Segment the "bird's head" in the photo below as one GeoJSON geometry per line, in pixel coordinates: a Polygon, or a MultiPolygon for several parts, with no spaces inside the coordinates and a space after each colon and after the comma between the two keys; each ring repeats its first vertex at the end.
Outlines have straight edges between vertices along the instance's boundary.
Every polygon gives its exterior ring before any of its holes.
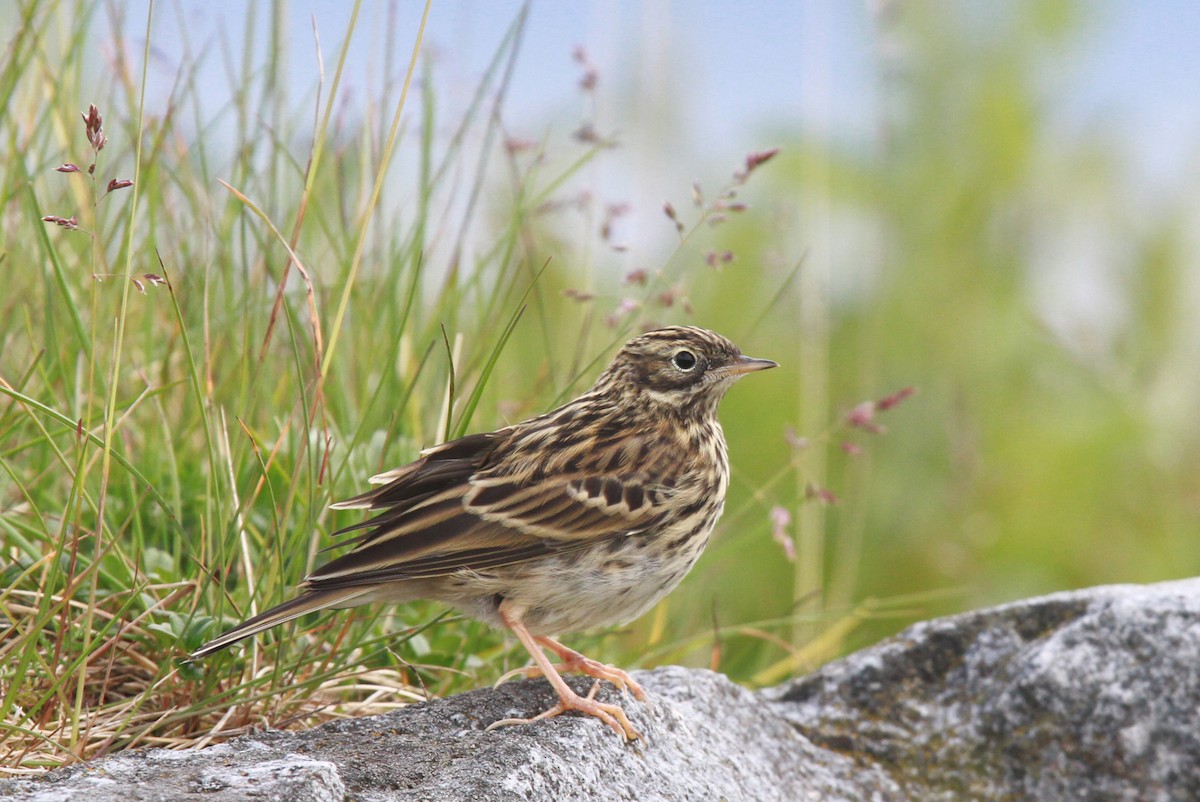
{"type": "Polygon", "coordinates": [[[629,340],[597,382],[594,390],[631,396],[648,405],[662,406],[704,414],[715,412],[716,405],[735,381],[748,373],[778,366],[774,361],[747,357],[728,339],[711,331],[696,327],[675,326],[651,331],[629,340]]]}

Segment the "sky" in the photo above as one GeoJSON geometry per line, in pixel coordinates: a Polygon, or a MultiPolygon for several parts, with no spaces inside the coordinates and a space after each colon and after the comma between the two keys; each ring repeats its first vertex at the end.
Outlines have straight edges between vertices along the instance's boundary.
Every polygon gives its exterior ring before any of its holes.
{"type": "MultiPolygon", "coordinates": [[[[733,3],[723,0],[579,0],[533,0],[507,104],[507,116],[533,138],[579,119],[578,68],[571,59],[573,47],[583,45],[600,76],[597,117],[620,122],[656,162],[663,157],[733,165],[743,154],[766,145],[772,131],[814,130],[852,138],[868,135],[873,113],[877,39],[872,14],[887,0],[794,0],[790,2],[733,3]],[[603,108],[627,103],[632,96],[634,108],[603,108]]],[[[1107,125],[1137,174],[1152,182],[1173,180],[1181,162],[1195,163],[1196,142],[1200,141],[1200,4],[1192,0],[1089,0],[1085,29],[1059,61],[1067,87],[1059,114],[1065,126],[1107,125]]],[[[466,98],[521,4],[510,0],[436,0],[424,42],[437,61],[439,79],[451,97],[466,98]]],[[[181,0],[157,5],[154,40],[161,54],[177,52],[181,22],[193,47],[213,47],[225,31],[238,42],[250,7],[263,16],[270,6],[231,0],[181,0]]],[[[315,83],[314,20],[329,72],[353,4],[339,0],[295,0],[283,4],[292,45],[289,64],[297,95],[315,83]]],[[[412,0],[365,0],[346,81],[363,92],[379,78],[383,34],[395,20],[396,64],[404,64],[423,5],[412,0]]],[[[129,4],[126,31],[137,40],[144,34],[145,16],[129,4]]],[[[206,60],[214,93],[227,87],[218,55],[206,60]]]]}
{"type": "MultiPolygon", "coordinates": [[[[809,133],[837,143],[876,143],[879,112],[878,76],[891,55],[875,15],[904,0],[792,0],[788,2],[731,2],[727,0],[532,0],[504,108],[504,128],[513,138],[560,143],[585,119],[595,119],[598,131],[622,144],[579,176],[587,191],[604,204],[626,203],[632,213],[621,219],[620,243],[639,253],[669,253],[675,240],[660,211],[665,200],[686,208],[694,181],[707,191],[725,186],[746,155],[809,133]],[[578,90],[582,71],[572,54],[581,45],[598,76],[597,90],[588,96],[578,90]]],[[[1130,217],[1150,221],[1177,196],[1193,193],[1200,155],[1200,3],[1196,0],[1078,0],[1082,27],[1042,63],[1050,107],[1044,110],[1057,153],[1068,152],[1072,142],[1101,140],[1114,152],[1128,191],[1123,202],[1130,217]]],[[[200,53],[199,93],[216,109],[227,103],[232,87],[226,62],[239,59],[246,28],[253,20],[260,48],[266,48],[265,20],[278,8],[288,35],[289,93],[299,114],[310,115],[318,71],[313,26],[319,34],[328,87],[354,4],[346,0],[282,0],[272,3],[231,0],[174,0],[155,4],[152,37],[157,69],[151,73],[150,102],[164,104],[180,63],[192,63],[200,53]]],[[[424,54],[432,62],[444,135],[458,121],[486,66],[524,4],[511,0],[435,0],[424,40],[424,54]]],[[[1037,274],[1044,319],[1061,332],[1109,326],[1120,288],[1102,230],[1086,228],[1075,236],[1064,232],[1037,274]]],[[[378,92],[382,74],[403,75],[425,4],[416,0],[364,0],[339,101],[352,119],[378,92]]],[[[144,1],[123,5],[125,33],[136,51],[145,36],[146,6],[144,1]]],[[[987,26],[991,0],[937,0],[987,26]]],[[[393,159],[393,180],[410,187],[396,175],[415,163],[415,133],[393,159]]],[[[780,242],[780,252],[808,252],[811,242],[780,242]]],[[[586,231],[559,230],[563,238],[585,240],[586,231]]],[[[372,111],[390,118],[391,108],[372,111]]]]}

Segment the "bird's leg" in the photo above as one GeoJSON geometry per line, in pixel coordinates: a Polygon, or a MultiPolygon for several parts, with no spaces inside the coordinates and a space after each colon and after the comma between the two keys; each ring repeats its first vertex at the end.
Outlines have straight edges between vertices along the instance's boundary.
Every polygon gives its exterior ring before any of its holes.
{"type": "MultiPolygon", "coordinates": [[[[619,668],[596,661],[548,637],[535,635],[534,641],[549,649],[562,659],[562,663],[554,665],[554,669],[560,673],[567,672],[575,672],[606,681],[623,690],[630,690],[638,700],[646,700],[646,695],[643,688],[626,672],[619,668]]],[[[532,678],[544,675],[539,665],[521,667],[504,673],[496,682],[494,688],[516,676],[532,678]]]]}
{"type": "MultiPolygon", "coordinates": [[[[644,701],[646,697],[644,689],[626,672],[619,668],[596,661],[548,637],[535,635],[534,641],[556,653],[564,662],[553,665],[558,673],[575,672],[606,681],[623,690],[630,690],[638,700],[644,701]]],[[[506,672],[498,678],[494,688],[514,677],[534,678],[544,675],[539,665],[521,667],[506,672]]]]}
{"type": "Polygon", "coordinates": [[[560,671],[576,672],[611,683],[622,690],[628,689],[639,700],[645,700],[646,695],[642,687],[624,670],[592,659],[548,637],[541,636],[534,638],[538,643],[556,654],[563,662],[555,667],[560,671]]]}
{"type": "MultiPolygon", "coordinates": [[[[595,689],[585,697],[578,694],[569,687],[538,645],[543,639],[534,637],[520,621],[525,610],[517,605],[511,605],[506,601],[501,603],[498,613],[502,620],[529,652],[537,667],[559,696],[559,702],[547,711],[528,719],[505,719],[494,722],[486,729],[491,730],[498,727],[531,722],[554,717],[571,710],[578,711],[598,718],[629,741],[640,738],[622,708],[616,705],[598,702],[593,699],[595,689]]],[[[555,645],[560,646],[549,639],[544,639],[555,645]]]]}

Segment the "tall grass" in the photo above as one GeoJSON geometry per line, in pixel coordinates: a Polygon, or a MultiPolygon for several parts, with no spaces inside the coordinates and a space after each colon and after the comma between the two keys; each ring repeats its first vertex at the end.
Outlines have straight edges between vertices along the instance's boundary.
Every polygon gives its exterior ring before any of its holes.
{"type": "Polygon", "coordinates": [[[675,258],[628,281],[572,267],[547,232],[581,208],[574,193],[580,169],[611,150],[603,136],[525,144],[506,135],[501,105],[518,51],[525,13],[517,15],[460,118],[444,119],[432,68],[421,56],[424,17],[393,27],[383,49],[412,54],[356,119],[341,119],[345,56],[360,38],[357,7],[307,106],[289,106],[281,26],[268,22],[266,57],[249,56],[260,30],[247,29],[245,53],[215,114],[188,42],[165,101],[145,100],[157,22],[148,14],[140,42],[126,40],[122,7],[34,5],[19,12],[0,84],[9,112],[0,126],[6,150],[2,257],[10,278],[1,337],[0,465],[11,482],[0,503],[5,575],[0,626],[0,714],[5,768],[26,772],[131,746],[205,743],[258,725],[287,726],[375,710],[489,681],[516,660],[503,636],[425,603],[314,618],[197,666],[178,659],[220,629],[281,599],[316,563],[331,530],[352,521],[326,509],[381,469],[410,460],[426,445],[545,409],[587,385],[618,343],[654,314],[679,319],[689,245],[749,177],[750,164],[721,198],[696,206],[675,258]]]}
{"type": "MultiPolygon", "coordinates": [[[[568,134],[527,141],[503,103],[525,31],[519,12],[462,108],[444,102],[435,63],[421,55],[421,15],[397,16],[380,37],[378,89],[365,99],[346,100],[348,54],[364,40],[358,5],[346,32],[322,32],[323,68],[298,100],[287,75],[291,47],[279,7],[252,6],[242,41],[196,42],[180,31],[181,53],[157,54],[158,20],[126,20],[123,4],[25,3],[3,10],[9,38],[0,71],[0,272],[0,675],[0,767],[29,772],[135,745],[202,744],[258,725],[301,726],[485,684],[525,658],[500,634],[427,603],[310,617],[194,666],[176,661],[221,628],[284,598],[331,544],[329,532],[358,519],[327,507],[429,444],[538,413],[582,390],[631,331],[652,323],[697,322],[784,366],[733,391],[722,407],[735,475],[719,535],[686,583],[629,631],[577,636],[573,644],[622,665],[707,664],[748,682],[773,683],[921,616],[1065,587],[1196,574],[1197,421],[1188,403],[1197,389],[1190,197],[1161,199],[1162,214],[1147,223],[1126,207],[1127,184],[1103,142],[1063,144],[1050,135],[1042,68],[1079,26],[1069,3],[1013,3],[985,33],[964,14],[925,15],[917,3],[880,12],[880,113],[875,138],[850,144],[785,132],[780,155],[751,151],[723,185],[662,188],[667,207],[632,209],[589,193],[586,173],[625,158],[596,103],[568,134]],[[1121,313],[1082,333],[1047,323],[1045,280],[1072,224],[1111,253],[1121,313]],[[657,221],[673,242],[625,249],[619,233],[626,214],[657,221]],[[222,59],[227,86],[202,86],[205,59],[222,59]],[[94,102],[102,118],[103,150],[79,117],[94,102]],[[913,384],[920,392],[898,409],[887,398],[913,384]]],[[[582,93],[593,93],[595,65],[578,52],[582,93]]]]}

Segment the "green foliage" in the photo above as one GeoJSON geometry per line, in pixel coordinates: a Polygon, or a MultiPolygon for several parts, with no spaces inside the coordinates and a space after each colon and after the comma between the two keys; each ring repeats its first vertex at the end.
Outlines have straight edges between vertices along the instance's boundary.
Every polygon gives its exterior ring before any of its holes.
{"type": "MultiPolygon", "coordinates": [[[[1148,220],[1128,199],[1146,190],[1124,173],[1101,128],[1082,141],[1065,140],[1056,130],[1054,84],[1046,79],[1075,24],[1069,9],[1048,17],[1045,3],[1014,4],[987,30],[964,8],[927,15],[930,7],[912,3],[880,33],[904,56],[880,69],[886,80],[876,150],[811,140],[786,150],[761,191],[771,204],[791,196],[799,206],[794,236],[809,253],[800,270],[816,274],[807,289],[822,293],[826,330],[814,325],[801,294],[786,296],[757,330],[762,342],[825,336],[828,350],[796,366],[795,384],[773,402],[805,418],[805,382],[825,382],[835,411],[852,399],[911,384],[921,392],[885,420],[890,432],[862,456],[848,460],[830,443],[827,475],[801,477],[833,487],[844,500],[828,516],[821,597],[828,611],[843,609],[865,598],[896,598],[925,591],[954,591],[916,606],[904,618],[953,611],[1072,587],[1193,576],[1200,567],[1197,530],[1200,422],[1192,412],[1200,376],[1196,359],[1195,294],[1185,222],[1194,199],[1159,197],[1148,220]],[[1085,301],[1101,294],[1113,307],[1089,310],[1085,301]]],[[[758,540],[756,552],[738,551],[694,584],[760,586],[787,582],[781,571],[762,579],[773,545],[758,540]]],[[[727,241],[743,264],[766,264],[788,233],[759,224],[727,241]]],[[[770,479],[773,453],[738,460],[739,432],[729,428],[745,488],[770,479]]],[[[759,610],[752,594],[732,595],[729,620],[745,620],[759,610]]],[[[895,620],[861,627],[852,644],[893,631],[895,620]]],[[[738,291],[730,270],[711,291],[726,298],[738,291]]],[[[764,401],[734,396],[726,413],[738,417],[744,404],[764,401]]],[[[692,302],[706,309],[710,299],[695,293],[692,302]]],[[[794,365],[787,352],[768,355],[794,365]]]]}
{"type": "MultiPolygon", "coordinates": [[[[616,212],[580,195],[583,169],[621,157],[603,138],[550,137],[529,147],[507,138],[492,98],[503,97],[525,19],[518,15],[461,116],[447,117],[432,67],[418,59],[346,120],[340,86],[354,27],[336,44],[317,105],[288,98],[284,33],[268,27],[269,47],[229,76],[228,103],[205,119],[194,54],[183,55],[168,104],[142,101],[144,52],[127,51],[91,4],[30,4],[5,12],[11,36],[0,74],[0,142],[11,157],[0,161],[0,473],[0,718],[3,764],[30,770],[134,744],[177,744],[266,722],[294,725],[484,684],[525,659],[499,634],[426,603],[309,617],[197,666],[179,659],[220,629],[285,598],[331,543],[329,532],[358,518],[326,507],[437,440],[536,414],[582,390],[631,331],[653,322],[697,322],[784,366],[735,389],[722,407],[735,475],[719,537],[681,589],[630,630],[571,642],[619,665],[712,664],[742,680],[772,683],[919,617],[1074,586],[1195,574],[1198,563],[1196,369],[1185,201],[1140,224],[1123,204],[1128,188],[1102,141],[1063,144],[1051,136],[1042,66],[1079,25],[1072,4],[1027,2],[980,20],[910,8],[881,22],[880,36],[904,42],[902,63],[881,66],[885,102],[874,147],[785,135],[771,163],[749,160],[724,187],[664,188],[674,207],[632,211],[679,235],[671,248],[624,254],[605,233],[616,212]],[[1047,324],[1046,272],[1071,225],[1110,252],[1121,309],[1087,332],[1047,324]],[[94,100],[109,142],[98,151],[76,114],[94,100]],[[910,385],[920,392],[893,410],[857,406],[910,385]],[[116,62],[104,61],[98,41],[117,43],[116,62]],[[798,547],[792,564],[771,530],[798,547]]],[[[415,42],[387,40],[387,52],[410,53],[415,42]]],[[[251,13],[245,53],[263,23],[251,13]]]]}

